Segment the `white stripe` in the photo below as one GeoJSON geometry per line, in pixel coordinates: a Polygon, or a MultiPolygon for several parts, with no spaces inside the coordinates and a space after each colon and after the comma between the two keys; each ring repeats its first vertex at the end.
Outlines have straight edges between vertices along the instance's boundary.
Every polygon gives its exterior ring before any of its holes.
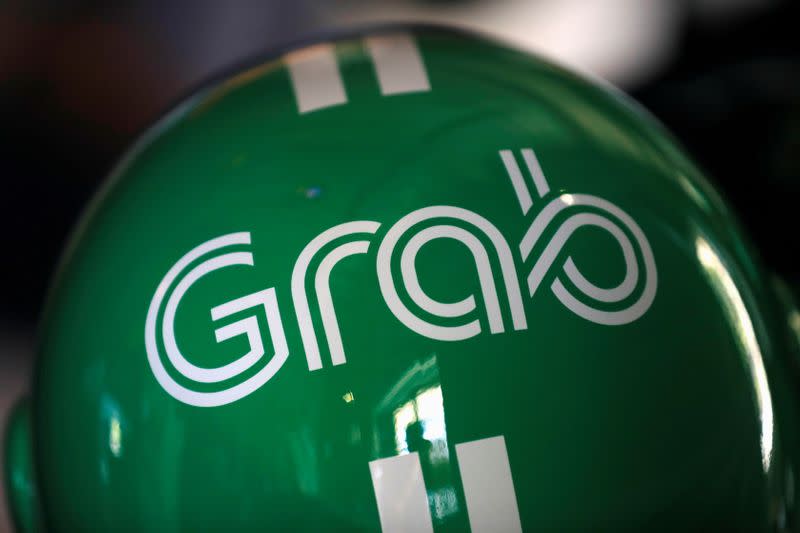
{"type": "Polygon", "coordinates": [[[473,533],[514,533],[522,531],[518,509],[504,437],[500,436],[455,445],[464,490],[471,529],[473,533]]]}
{"type": "Polygon", "coordinates": [[[365,38],[365,43],[374,65],[382,95],[430,91],[430,85],[425,66],[413,37],[405,33],[398,33],[365,38]]]}
{"type": "Polygon", "coordinates": [[[311,263],[315,256],[324,246],[341,237],[357,233],[375,233],[380,225],[376,222],[366,221],[357,221],[341,224],[328,229],[310,241],[303,249],[297,259],[293,268],[291,278],[291,291],[299,328],[308,365],[310,371],[322,369],[322,364],[319,348],[313,325],[305,285],[307,272],[311,263]]]}
{"type": "Polygon", "coordinates": [[[330,285],[330,277],[333,267],[346,257],[357,254],[366,254],[369,246],[369,241],[355,241],[340,245],[325,256],[318,268],[315,278],[315,288],[324,329],[333,365],[338,365],[346,363],[346,359],[340,331],[332,299],[330,285]]]}
{"type": "Polygon", "coordinates": [[[549,186],[544,175],[537,158],[533,150],[529,148],[522,149],[522,154],[532,178],[538,194],[541,198],[549,192],[549,186]]]}
{"type": "Polygon", "coordinates": [[[508,174],[517,197],[524,216],[529,211],[532,205],[532,200],[523,176],[514,156],[510,150],[501,150],[499,153],[508,174]]]}
{"type": "Polygon", "coordinates": [[[305,113],[347,102],[347,97],[338,66],[334,47],[330,44],[322,44],[287,54],[284,59],[288,69],[299,112],[305,113]]]}
{"type": "Polygon", "coordinates": [[[373,486],[377,502],[381,526],[383,533],[401,533],[410,532],[421,533],[434,532],[418,453],[414,453],[376,460],[369,463],[373,486]]]}

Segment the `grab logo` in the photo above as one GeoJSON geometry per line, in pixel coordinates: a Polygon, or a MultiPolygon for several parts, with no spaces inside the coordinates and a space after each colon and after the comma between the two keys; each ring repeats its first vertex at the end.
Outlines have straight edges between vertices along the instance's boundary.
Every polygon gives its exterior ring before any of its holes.
{"type": "MultiPolygon", "coordinates": [[[[509,178],[528,230],[514,248],[491,221],[472,211],[451,205],[426,206],[412,211],[393,223],[378,242],[374,238],[383,222],[362,220],[346,222],[325,230],[307,244],[296,259],[289,282],[294,309],[292,318],[298,325],[309,372],[324,368],[319,343],[325,343],[333,365],[347,364],[346,346],[341,336],[330,288],[330,275],[335,265],[348,256],[365,255],[371,247],[377,250],[375,266],[380,293],[388,309],[402,325],[421,336],[443,342],[457,342],[484,334],[497,334],[529,328],[523,298],[543,297],[548,288],[542,286],[548,271],[558,270],[548,289],[567,310],[588,321],[607,326],[620,326],[637,320],[650,308],[657,290],[657,268],[649,242],[638,224],[623,210],[607,200],[588,194],[552,195],[532,148],[523,149],[517,154],[508,149],[499,151],[500,160],[509,178]],[[415,267],[417,255],[425,245],[441,238],[459,242],[468,249],[479,283],[480,295],[470,294],[456,302],[440,302],[424,291],[415,267]],[[598,287],[586,278],[571,257],[556,265],[559,253],[576,230],[589,225],[605,230],[617,243],[625,265],[625,275],[615,288],[598,287]],[[312,280],[322,328],[314,328],[306,286],[312,280]],[[527,182],[531,181],[542,206],[530,217],[535,204],[527,182]],[[482,302],[482,321],[474,317],[478,302],[482,302]],[[431,322],[430,317],[447,318],[447,326],[431,322]],[[554,231],[550,228],[558,215],[561,223],[554,231]],[[525,176],[519,163],[520,157],[530,179],[525,176]],[[515,254],[524,270],[518,273],[515,254]],[[624,307],[609,310],[609,303],[624,307]],[[341,244],[329,250],[334,241],[341,244]]],[[[254,266],[254,255],[245,249],[251,244],[250,232],[228,234],[204,242],[181,257],[160,282],[151,301],[145,322],[145,343],[149,364],[159,384],[174,398],[197,407],[221,406],[239,400],[264,385],[281,369],[290,354],[284,329],[282,315],[273,286],[210,308],[211,323],[251,310],[249,316],[213,330],[218,343],[241,335],[247,338],[249,350],[229,363],[212,369],[196,366],[183,355],[177,343],[174,321],[181,299],[199,279],[218,270],[234,266],[254,266]],[[185,383],[220,384],[247,373],[248,378],[223,390],[206,391],[179,383],[171,374],[179,373],[185,383]],[[270,336],[263,336],[257,314],[264,314],[270,336]],[[271,339],[269,351],[265,346],[265,338],[271,339]]]]}

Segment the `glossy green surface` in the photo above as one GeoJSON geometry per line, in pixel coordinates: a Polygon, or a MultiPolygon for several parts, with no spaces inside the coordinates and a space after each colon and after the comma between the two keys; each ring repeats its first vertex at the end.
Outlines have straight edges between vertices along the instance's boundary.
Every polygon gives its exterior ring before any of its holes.
{"type": "Polygon", "coordinates": [[[32,451],[31,426],[31,409],[27,398],[15,406],[9,418],[5,432],[5,462],[6,496],[14,523],[20,532],[32,533],[40,530],[32,451]]]}
{"type": "MultiPolygon", "coordinates": [[[[54,284],[45,318],[35,385],[36,458],[46,525],[51,531],[102,530],[381,530],[370,461],[417,452],[434,531],[462,531],[472,527],[456,445],[502,435],[523,530],[717,530],[770,531],[796,527],[796,389],[785,369],[792,337],[768,281],[722,202],[664,132],[623,97],[536,59],[479,39],[426,29],[414,33],[431,89],[382,96],[373,62],[362,39],[339,41],[334,48],[348,102],[300,114],[286,61],[272,61],[196,95],[149,132],[120,166],[80,227],[54,284]],[[147,354],[145,324],[157,287],[177,261],[204,242],[237,232],[249,232],[253,241],[224,251],[251,252],[254,264],[224,267],[196,280],[179,303],[174,322],[175,339],[189,363],[206,369],[229,363],[249,351],[244,336],[216,343],[214,329],[256,316],[267,355],[240,375],[217,383],[195,383],[168,361],[161,335],[164,307],[156,305],[156,351],[170,381],[197,394],[228,390],[263,370],[279,340],[258,306],[212,322],[210,308],[274,286],[289,356],[274,376],[248,395],[224,405],[201,407],[176,399],[156,379],[147,354]],[[379,251],[396,223],[411,212],[431,206],[456,206],[489,220],[508,244],[522,297],[526,328],[512,326],[510,285],[503,283],[496,243],[461,219],[446,223],[473,235],[487,255],[499,297],[503,332],[490,333],[488,301],[470,248],[450,237],[422,245],[414,265],[423,291],[437,302],[454,303],[473,295],[474,308],[460,319],[415,308],[401,282],[400,297],[416,316],[445,328],[477,320],[482,332],[457,342],[433,339],[407,327],[388,306],[379,287],[379,251]],[[619,304],[592,301],[563,275],[567,256],[592,285],[614,288],[630,270],[611,232],[585,225],[569,236],[532,297],[525,279],[572,212],[614,220],[634,249],[639,274],[632,295],[619,304]],[[640,227],[656,261],[657,285],[652,302],[637,319],[618,325],[597,324],[566,308],[551,287],[557,278],[584,303],[611,313],[634,304],[651,277],[632,228],[598,207],[576,205],[562,194],[593,195],[616,205],[640,227]],[[354,220],[380,223],[375,232],[335,239],[313,257],[304,280],[323,368],[310,372],[291,289],[292,271],[305,245],[329,228],[354,220]],[[330,290],[347,362],[333,366],[320,312],[316,276],[327,253],[355,239],[370,243],[366,253],[344,258],[330,273],[330,290]],[[527,261],[518,247],[538,213],[558,196],[567,207],[548,224],[527,261]],[[531,190],[532,208],[524,214],[498,152],[511,149],[531,190]],[[523,148],[534,149],[550,192],[539,199],[522,159],[523,148]]],[[[399,251],[413,240],[410,232],[400,235],[390,273],[402,279],[399,251]]]]}

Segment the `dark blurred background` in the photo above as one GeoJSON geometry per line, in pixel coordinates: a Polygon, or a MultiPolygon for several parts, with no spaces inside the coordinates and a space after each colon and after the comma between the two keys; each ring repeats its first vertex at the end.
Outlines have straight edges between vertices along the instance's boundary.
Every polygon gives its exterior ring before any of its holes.
{"type": "MultiPolygon", "coordinates": [[[[8,408],[26,390],[35,351],[35,329],[48,282],[71,227],[110,168],[139,132],[186,92],[207,78],[282,44],[311,38],[323,31],[390,21],[440,22],[492,34],[575,69],[606,79],[635,97],[671,130],[729,198],[768,266],[794,285],[800,281],[800,260],[794,260],[800,173],[800,2],[765,0],[391,0],[180,1],[130,0],[107,2],[84,0],[0,1],[0,226],[3,230],[0,263],[0,427],[4,424],[8,408]]],[[[0,532],[9,528],[0,484],[0,532]]]]}

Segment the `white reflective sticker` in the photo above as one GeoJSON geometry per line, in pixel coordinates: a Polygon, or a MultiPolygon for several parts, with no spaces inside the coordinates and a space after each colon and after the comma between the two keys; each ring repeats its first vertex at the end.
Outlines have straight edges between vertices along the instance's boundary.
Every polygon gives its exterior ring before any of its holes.
{"type": "Polygon", "coordinates": [[[466,501],[469,520],[473,533],[510,533],[522,531],[515,492],[504,437],[499,436],[455,445],[466,501]]]}
{"type": "Polygon", "coordinates": [[[330,44],[322,44],[287,54],[284,59],[288,69],[299,112],[305,113],[332,106],[347,103],[347,97],[336,58],[334,46],[330,44]]]}
{"type": "Polygon", "coordinates": [[[499,153],[513,187],[522,211],[523,215],[526,215],[532,206],[532,199],[524,178],[521,171],[511,150],[501,150],[499,153]]]}
{"type": "Polygon", "coordinates": [[[369,466],[378,507],[381,526],[384,533],[403,533],[407,532],[432,533],[433,529],[429,506],[418,453],[413,453],[372,461],[369,466]]]}
{"type": "Polygon", "coordinates": [[[430,91],[430,85],[426,69],[413,37],[405,33],[398,33],[365,38],[366,47],[372,59],[382,95],[430,91]]]}
{"type": "Polygon", "coordinates": [[[540,197],[544,197],[549,191],[549,186],[534,151],[530,148],[526,148],[521,151],[524,159],[534,183],[537,192],[540,197]]]}

